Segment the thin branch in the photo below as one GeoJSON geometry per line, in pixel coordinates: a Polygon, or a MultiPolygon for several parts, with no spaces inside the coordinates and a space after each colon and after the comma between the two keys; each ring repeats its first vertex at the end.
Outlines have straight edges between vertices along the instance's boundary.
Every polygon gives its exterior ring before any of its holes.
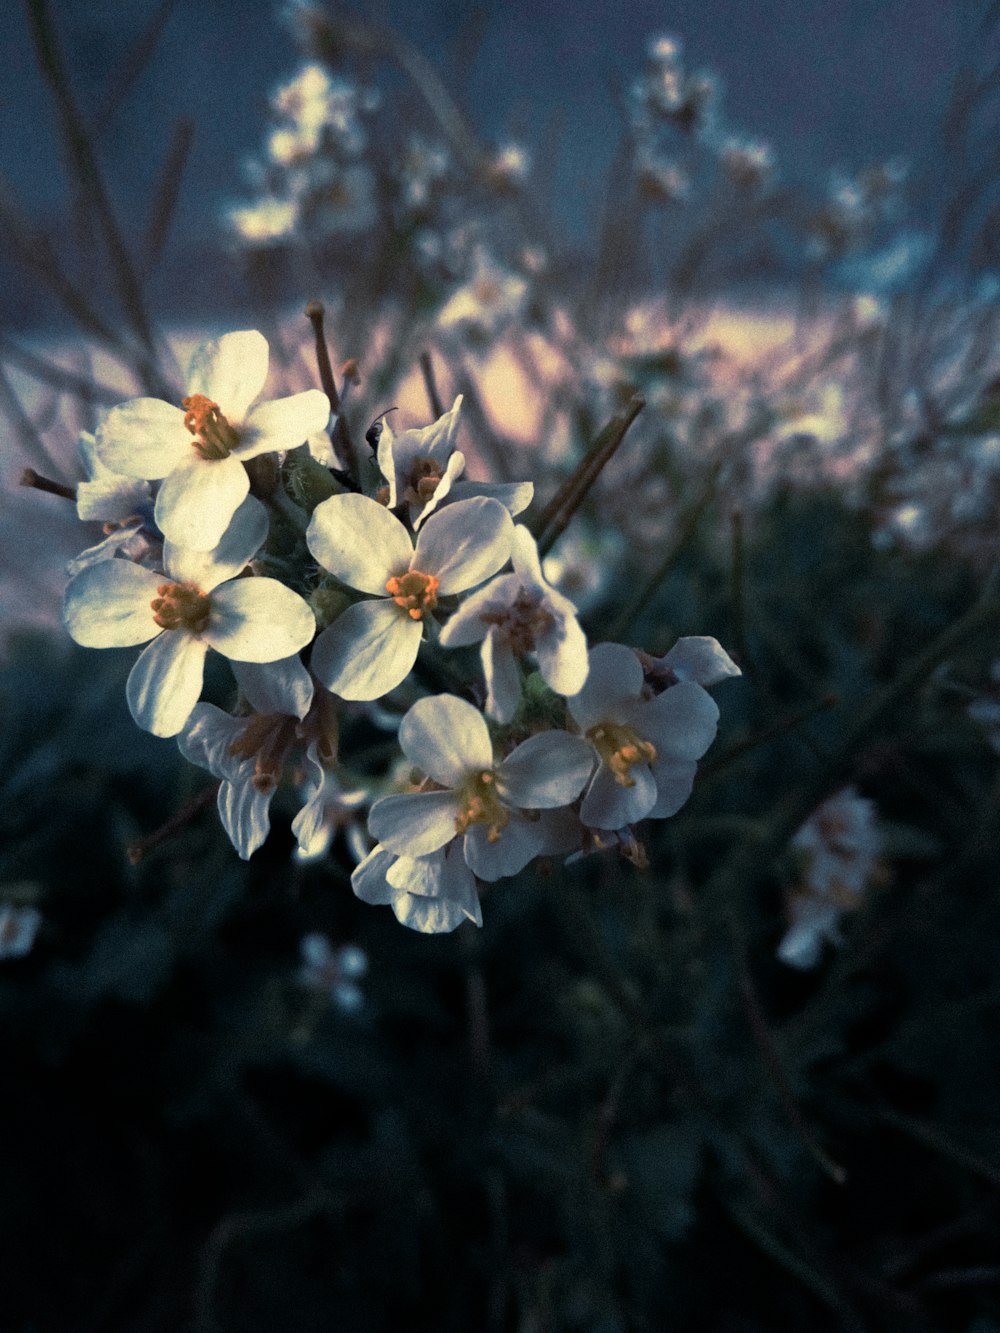
{"type": "Polygon", "coordinates": [[[147,67],[159,44],[166,25],[178,0],[161,0],[146,26],[133,43],[123,59],[117,65],[108,91],[95,117],[95,129],[98,137],[104,134],[147,67]]]}
{"type": "Polygon", "coordinates": [[[190,119],[182,118],[176,123],[150,211],[145,237],[143,273],[147,276],[163,252],[176,211],[183,175],[194,137],[194,124],[190,119]]]}

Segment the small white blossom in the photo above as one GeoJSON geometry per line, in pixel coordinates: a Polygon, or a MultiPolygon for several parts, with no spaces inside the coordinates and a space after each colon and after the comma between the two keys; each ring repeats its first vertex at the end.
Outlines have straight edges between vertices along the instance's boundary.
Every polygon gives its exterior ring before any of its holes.
{"type": "Polygon", "coordinates": [[[0,960],[25,957],[31,950],[42,921],[41,913],[35,907],[5,904],[0,906],[0,960]]]}
{"type": "Polygon", "coordinates": [[[791,844],[804,863],[803,883],[789,900],[790,926],[778,946],[777,957],[790,966],[805,969],[815,966],[820,958],[823,941],[840,944],[839,923],[842,913],[855,909],[876,872],[882,843],[875,817],[874,803],[859,796],[856,789],[850,786],[835,794],[820,806],[796,834],[791,844]]]}
{"type": "Polygon", "coordinates": [[[544,579],[534,539],[525,527],[515,525],[512,552],[513,573],[499,576],[467,599],[441,631],[440,642],[443,647],[457,647],[482,642],[482,664],[488,692],[486,712],[500,722],[511,722],[520,699],[520,680],[517,659],[531,652],[536,658],[543,679],[555,693],[566,696],[577,694],[584,684],[588,668],[586,637],[578,624],[575,606],[544,579]]]}
{"type": "Polygon", "coordinates": [[[501,268],[482,250],[477,250],[473,272],[468,281],[454,292],[438,314],[438,327],[447,331],[470,332],[481,338],[490,339],[495,337],[509,324],[520,317],[528,292],[527,280],[501,268]]]}
{"type": "Polygon", "coordinates": [[[689,636],[680,638],[667,653],[658,658],[640,654],[647,679],[654,687],[673,684],[680,681],[691,681],[706,689],[728,678],[740,676],[742,672],[714,637],[707,636],[689,636]]]}
{"type": "Polygon", "coordinates": [[[304,784],[304,804],[292,823],[292,831],[298,842],[293,856],[300,863],[314,862],[327,855],[337,829],[343,828],[349,850],[356,863],[364,859],[369,848],[358,813],[370,800],[366,789],[346,787],[339,776],[321,763],[315,744],[310,744],[305,756],[307,775],[304,784]]]}
{"type": "Polygon", "coordinates": [[[423,635],[424,621],[431,616],[438,598],[476,586],[500,568],[509,559],[513,525],[507,511],[495,500],[480,497],[457,503],[431,516],[421,528],[415,545],[403,524],[383,506],[362,494],[332,496],[315,508],[307,533],[307,545],[319,564],[342,582],[377,599],[352,604],[316,640],[311,659],[312,672],[330,689],[348,700],[375,700],[401,684],[414,664],[423,635]]]}
{"type": "Polygon", "coordinates": [[[268,370],[268,344],[258,331],[230,333],[201,345],[192,357],[187,394],[179,407],[151,397],[135,399],[113,408],[96,434],[96,453],[103,466],[126,477],[162,481],[155,502],[155,521],[169,541],[202,552],[218,545],[235,512],[249,492],[249,478],[243,463],[259,455],[293,449],[327,424],[330,403],[319,389],[252,406],[264,386],[268,370]]]}
{"type": "Polygon", "coordinates": [[[334,949],[327,937],[318,931],[303,936],[300,946],[302,965],[298,974],[299,983],[310,989],[327,993],[338,1007],[349,1012],[357,1011],[363,1005],[363,995],[358,983],[368,973],[368,960],[364,950],[355,945],[347,945],[334,949]]]}
{"type": "Polygon", "coordinates": [[[583,739],[558,730],[532,735],[496,764],[487,725],[476,707],[454,696],[442,695],[423,698],[411,707],[400,725],[399,742],[405,756],[434,782],[436,789],[386,796],[372,806],[368,827],[376,840],[400,857],[421,858],[430,856],[460,836],[466,863],[478,877],[490,881],[518,873],[536,856],[548,850],[553,831],[542,817],[530,818],[521,812],[554,810],[572,803],[588,779],[594,764],[593,751],[583,739]]]}
{"type": "Polygon", "coordinates": [[[642,665],[634,652],[623,645],[607,643],[592,648],[589,655],[589,673],[582,691],[568,700],[569,712],[597,752],[599,765],[584,797],[579,818],[589,827],[613,831],[647,817],[664,818],[676,813],[691,795],[697,762],[715,737],[719,712],[715,702],[699,684],[685,679],[652,698],[646,695],[642,665]]]}
{"type": "Polygon", "coordinates": [[[126,693],[131,714],[140,727],[162,737],[176,735],[183,727],[200,696],[205,656],[210,646],[235,661],[270,662],[290,656],[308,643],[316,630],[313,613],[303,599],[273,578],[238,578],[267,535],[267,513],[259,502],[249,496],[238,509],[222,542],[211,552],[190,551],[166,542],[164,549],[164,575],[120,559],[106,560],[85,569],[68,583],[64,607],[64,623],[73,640],[87,647],[122,647],[148,643],[129,674],[126,693]]]}
{"type": "Polygon", "coordinates": [[[521,513],[532,501],[534,489],[531,483],[477,483],[460,479],[464,471],[466,457],[455,448],[459,413],[464,396],[458,395],[450,410],[428,427],[403,431],[397,437],[387,419],[383,423],[377,450],[378,465],[388,485],[387,508],[394,510],[401,504],[407,504],[411,521],[416,530],[441,504],[481,496],[498,500],[512,516],[521,513]]]}

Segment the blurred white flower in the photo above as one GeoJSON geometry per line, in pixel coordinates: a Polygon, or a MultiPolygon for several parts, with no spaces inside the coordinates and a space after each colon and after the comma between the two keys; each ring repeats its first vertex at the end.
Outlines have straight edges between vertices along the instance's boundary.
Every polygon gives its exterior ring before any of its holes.
{"type": "Polygon", "coordinates": [[[25,957],[32,948],[42,921],[42,915],[35,907],[4,904],[0,906],[0,960],[25,957]]]}
{"type": "Polygon", "coordinates": [[[526,279],[499,267],[484,250],[478,248],[474,261],[474,270],[468,281],[455,291],[439,312],[437,322],[440,330],[472,334],[481,339],[494,339],[506,326],[520,317],[528,292],[528,283],[526,279]]]}
{"type": "Polygon", "coordinates": [[[823,803],[793,837],[791,845],[803,862],[803,880],[791,897],[788,906],[790,924],[778,947],[777,957],[790,966],[805,969],[815,966],[820,959],[823,941],[840,944],[839,921],[844,912],[856,909],[863,894],[875,874],[882,845],[873,802],[860,797],[854,787],[846,787],[823,803]]]}
{"type": "Polygon", "coordinates": [[[355,945],[345,945],[335,949],[326,936],[317,931],[303,937],[300,946],[302,961],[298,974],[299,983],[309,989],[326,993],[338,1008],[353,1013],[362,1007],[364,999],[359,983],[368,973],[368,960],[364,950],[355,945]]]}
{"type": "Polygon", "coordinates": [[[244,242],[252,246],[265,246],[290,239],[295,233],[299,220],[299,203],[294,199],[266,196],[251,204],[231,206],[227,212],[228,222],[244,242]]]}

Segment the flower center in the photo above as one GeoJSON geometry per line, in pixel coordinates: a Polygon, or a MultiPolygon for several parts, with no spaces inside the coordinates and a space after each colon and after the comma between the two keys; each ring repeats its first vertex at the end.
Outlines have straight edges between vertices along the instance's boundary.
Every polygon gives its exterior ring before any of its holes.
{"type": "Polygon", "coordinates": [[[202,633],[208,626],[211,607],[210,597],[202,592],[195,584],[164,583],[157,588],[158,595],[151,603],[154,621],[165,630],[182,629],[196,635],[202,633]]]}
{"type": "Polygon", "coordinates": [[[218,405],[200,393],[182,399],[182,406],[185,410],[184,424],[194,437],[193,448],[200,457],[207,460],[219,460],[228,457],[238,442],[238,434],[220,410],[218,405]]]}
{"type": "Polygon", "coordinates": [[[555,625],[554,619],[550,612],[542,605],[541,596],[522,587],[511,606],[487,610],[480,615],[484,623],[497,626],[502,640],[508,645],[515,656],[521,656],[534,650],[538,639],[555,625]]]}
{"type": "Polygon", "coordinates": [[[277,786],[284,768],[286,756],[295,736],[295,719],[284,715],[272,714],[254,714],[247,718],[241,734],[227,747],[227,752],[238,759],[254,759],[253,785],[258,792],[265,794],[272,792],[277,786]]]}
{"type": "Polygon", "coordinates": [[[433,495],[441,479],[441,468],[438,461],[430,457],[417,457],[413,461],[403,494],[403,500],[410,504],[424,506],[433,495]]]}
{"type": "Polygon", "coordinates": [[[612,772],[617,782],[626,787],[632,787],[636,783],[630,771],[634,764],[652,764],[657,757],[655,748],[651,743],[640,738],[634,729],[628,725],[604,721],[586,733],[597,750],[600,757],[612,772]]]}
{"type": "Polygon", "coordinates": [[[496,789],[495,775],[492,771],[486,770],[469,775],[457,792],[459,799],[459,809],[455,820],[456,832],[461,835],[473,824],[484,824],[487,828],[487,840],[491,843],[497,842],[509,821],[509,812],[502,804],[496,789]]]}
{"type": "Polygon", "coordinates": [[[402,575],[390,577],[386,584],[386,589],[395,604],[404,610],[411,619],[418,621],[427,619],[437,603],[437,594],[439,583],[438,577],[411,570],[402,575]]]}

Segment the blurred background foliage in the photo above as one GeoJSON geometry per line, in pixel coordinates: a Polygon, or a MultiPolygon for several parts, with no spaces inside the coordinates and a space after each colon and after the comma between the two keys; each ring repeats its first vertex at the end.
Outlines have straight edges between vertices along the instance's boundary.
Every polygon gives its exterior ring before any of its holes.
{"type": "MultiPolygon", "coordinates": [[[[1000,1331],[998,1064],[1000,913],[997,524],[995,12],[968,10],[977,63],[958,67],[948,118],[954,186],[915,219],[877,193],[900,173],[834,180],[723,179],[733,138],[688,95],[701,76],[675,61],[675,97],[655,83],[674,57],[653,47],[637,83],[607,94],[622,129],[603,217],[587,242],[560,243],[561,214],[540,216],[530,174],[503,174],[455,80],[452,129],[407,37],[361,14],[297,8],[294,28],[308,58],[357,89],[380,88],[363,150],[329,135],[282,177],[277,159],[252,178],[260,197],[304,204],[287,233],[231,251],[247,307],[270,336],[287,383],[316,382],[295,299],[322,294],[337,363],[358,357],[362,383],[343,389],[355,438],[400,395],[414,417],[431,418],[417,359],[426,351],[445,391],[465,391],[470,450],[485,473],[535,479],[541,509],[614,413],[641,393],[644,408],[552,550],[552,571],[580,602],[591,643],[614,637],[660,655],[681,635],[716,635],[744,670],[720,686],[721,731],[682,813],[569,867],[551,863],[484,890],[484,927],[427,939],[353,898],[345,843],[314,865],[292,858],[292,792],[278,793],[269,843],[243,865],[217,825],[204,775],[130,722],[123,701],[130,654],[81,652],[11,601],[0,673],[0,929],[4,1326],[18,1333],[313,1330],[600,1333],[783,1329],[1000,1331]],[[823,803],[847,786],[873,804],[880,848],[863,891],[843,903],[840,945],[821,937],[816,966],[792,968],[776,956],[810,872],[792,839],[823,803]],[[369,969],[352,990],[303,964],[302,939],[316,933],[363,950],[369,969]],[[442,136],[441,191],[414,199],[400,126],[442,136]],[[309,200],[346,170],[373,207],[327,229],[309,200]],[[741,358],[720,333],[720,311],[755,341],[761,311],[784,331],[741,358]],[[19,949],[13,922],[34,910],[38,933],[19,949]],[[884,276],[900,245],[913,260],[884,276]]],[[[175,374],[132,234],[117,227],[82,112],[64,99],[77,50],[60,46],[43,3],[25,6],[76,190],[71,237],[0,201],[8,259],[27,286],[47,285],[64,318],[58,346],[4,341],[3,395],[11,459],[75,480],[75,434],[109,402],[175,374]],[[111,276],[92,286],[97,253],[111,276]],[[29,355],[39,390],[23,390],[29,355]]],[[[66,502],[34,491],[8,530],[5,582],[58,609],[66,502]]],[[[358,711],[345,718],[344,752],[366,777],[384,765],[384,720],[358,711]]],[[[163,179],[144,253],[150,266],[167,243],[184,142],[163,179]]],[[[219,236],[234,224],[222,197],[211,200],[219,236]]]]}

